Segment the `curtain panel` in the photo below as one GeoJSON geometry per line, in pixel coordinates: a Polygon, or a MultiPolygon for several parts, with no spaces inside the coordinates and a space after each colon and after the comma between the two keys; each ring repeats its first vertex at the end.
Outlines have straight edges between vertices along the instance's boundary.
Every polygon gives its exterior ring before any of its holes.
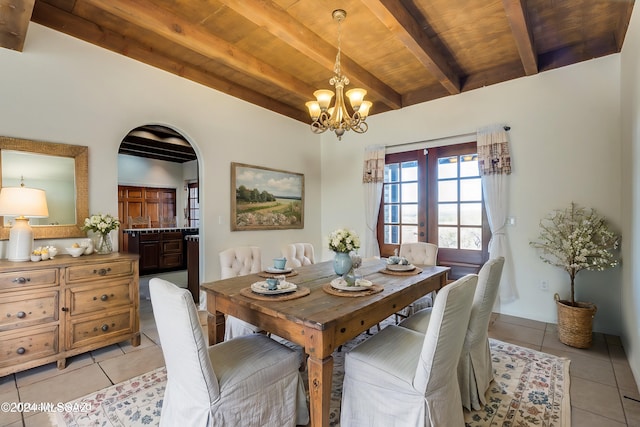
{"type": "Polygon", "coordinates": [[[363,170],[363,181],[365,200],[366,231],[364,253],[364,257],[380,256],[379,247],[377,237],[377,222],[379,211],[384,179],[385,153],[385,146],[373,145],[365,147],[363,170]]]}
{"type": "Polygon", "coordinates": [[[490,260],[503,256],[505,260],[500,286],[500,303],[512,302],[518,297],[513,270],[513,261],[506,232],[506,228],[508,209],[508,194],[509,175],[511,171],[511,159],[509,147],[508,133],[502,125],[495,125],[477,130],[477,142],[478,160],[485,204],[489,224],[492,236],[488,246],[490,260]]]}

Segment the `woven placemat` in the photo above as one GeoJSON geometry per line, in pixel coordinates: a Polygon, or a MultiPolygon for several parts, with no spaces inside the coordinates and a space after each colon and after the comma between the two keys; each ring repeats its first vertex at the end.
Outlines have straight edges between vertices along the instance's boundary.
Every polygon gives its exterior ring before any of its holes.
{"type": "Polygon", "coordinates": [[[265,301],[284,301],[291,300],[303,297],[310,294],[310,289],[302,286],[298,286],[296,291],[290,293],[270,295],[265,295],[256,293],[251,290],[251,287],[247,287],[240,290],[240,294],[247,297],[254,299],[265,301]]]}
{"type": "Polygon", "coordinates": [[[264,271],[257,273],[258,276],[265,278],[274,278],[280,276],[291,277],[299,274],[298,273],[295,269],[288,273],[271,273],[264,271]]]}
{"type": "Polygon", "coordinates": [[[384,287],[380,285],[373,285],[368,289],[360,291],[343,291],[332,287],[331,283],[327,283],[322,286],[322,290],[329,294],[337,296],[346,297],[357,297],[373,295],[382,291],[384,287]]]}
{"type": "Polygon", "coordinates": [[[387,275],[406,276],[415,275],[419,274],[423,271],[421,268],[417,267],[413,270],[409,271],[395,271],[389,270],[385,268],[379,271],[380,273],[389,274],[387,275]]]}

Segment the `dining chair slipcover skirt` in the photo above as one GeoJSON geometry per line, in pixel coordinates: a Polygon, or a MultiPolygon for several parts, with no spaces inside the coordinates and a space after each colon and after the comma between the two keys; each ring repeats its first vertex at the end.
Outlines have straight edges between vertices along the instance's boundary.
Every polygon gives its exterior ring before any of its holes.
{"type": "MultiPolygon", "coordinates": [[[[499,289],[500,280],[504,263],[504,257],[499,257],[488,261],[481,269],[478,275],[478,282],[474,298],[469,322],[457,370],[462,403],[467,410],[478,410],[483,408],[486,401],[485,395],[493,378],[493,372],[490,349],[488,338],[488,328],[492,311],[499,289]]],[[[423,333],[427,330],[431,315],[431,309],[424,309],[402,322],[399,325],[423,333]]]]}
{"type": "MultiPolygon", "coordinates": [[[[219,253],[219,257],[221,269],[221,279],[225,279],[240,276],[257,273],[262,270],[261,255],[261,251],[259,247],[253,246],[230,248],[219,253]]],[[[256,333],[262,331],[258,327],[235,317],[227,315],[225,319],[225,334],[224,339],[229,340],[236,337],[256,333]]]]}
{"type": "Polygon", "coordinates": [[[341,413],[341,427],[376,427],[428,427],[465,427],[459,389],[455,373],[469,319],[473,297],[477,281],[477,275],[468,275],[441,289],[432,311],[431,321],[425,334],[393,325],[387,327],[346,354],[341,413]]]}
{"type": "Polygon", "coordinates": [[[249,335],[207,347],[192,297],[188,291],[162,279],[152,278],[150,282],[151,300],[167,371],[167,379],[160,420],[160,427],[190,426],[237,426],[274,427],[304,425],[308,423],[309,419],[303,382],[298,371],[299,355],[294,351],[260,334],[249,335]]]}
{"type": "Polygon", "coordinates": [[[282,247],[282,254],[286,259],[286,267],[291,268],[314,264],[315,262],[314,248],[312,244],[308,243],[291,243],[282,247]]]}

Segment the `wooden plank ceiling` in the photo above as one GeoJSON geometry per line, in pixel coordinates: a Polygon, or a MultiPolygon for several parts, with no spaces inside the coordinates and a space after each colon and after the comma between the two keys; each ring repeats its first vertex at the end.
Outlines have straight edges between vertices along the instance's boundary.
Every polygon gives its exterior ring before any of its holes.
{"type": "Polygon", "coordinates": [[[316,89],[329,88],[337,50],[338,26],[332,19],[332,11],[339,8],[348,11],[341,28],[342,70],[353,86],[368,89],[367,99],[373,102],[372,115],[619,52],[622,46],[634,4],[632,0],[236,0],[0,0],[0,46],[22,52],[29,20],[170,72],[302,122],[310,122],[304,103],[312,98],[316,89]]]}

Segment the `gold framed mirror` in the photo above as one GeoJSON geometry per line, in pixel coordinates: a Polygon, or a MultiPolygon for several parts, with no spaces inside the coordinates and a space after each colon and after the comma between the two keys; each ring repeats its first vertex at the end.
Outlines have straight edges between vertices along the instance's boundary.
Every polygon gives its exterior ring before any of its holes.
{"type": "MultiPolygon", "coordinates": [[[[27,187],[42,187],[50,184],[55,196],[47,197],[51,216],[56,217],[51,222],[42,224],[32,223],[34,239],[83,237],[87,234],[82,229],[84,219],[89,216],[88,199],[88,147],[84,146],[30,140],[7,137],[0,137],[0,186],[20,186],[19,181],[23,179],[27,187]],[[36,186],[30,183],[30,174],[34,174],[48,168],[53,175],[41,177],[36,186]],[[70,195],[58,190],[69,187],[70,195]],[[37,164],[46,165],[46,168],[35,166],[37,164]],[[20,177],[15,176],[19,173],[20,177]]],[[[9,240],[10,226],[4,217],[0,217],[0,240],[9,240]]]]}

